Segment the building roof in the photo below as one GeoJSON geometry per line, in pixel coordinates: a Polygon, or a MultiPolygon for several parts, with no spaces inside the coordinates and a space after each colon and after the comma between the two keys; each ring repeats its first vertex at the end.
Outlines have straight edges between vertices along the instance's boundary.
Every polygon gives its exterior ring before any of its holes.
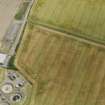
{"type": "Polygon", "coordinates": [[[0,63],[4,64],[7,56],[8,55],[0,53],[0,63]]]}

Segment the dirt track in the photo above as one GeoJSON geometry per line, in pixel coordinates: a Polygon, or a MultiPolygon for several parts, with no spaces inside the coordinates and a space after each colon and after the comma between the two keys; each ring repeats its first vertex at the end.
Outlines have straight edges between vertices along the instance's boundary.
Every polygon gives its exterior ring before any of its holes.
{"type": "Polygon", "coordinates": [[[17,9],[18,9],[18,7],[22,0],[0,0],[0,39],[1,41],[6,31],[9,26],[9,25],[13,18],[15,14],[17,9]]]}

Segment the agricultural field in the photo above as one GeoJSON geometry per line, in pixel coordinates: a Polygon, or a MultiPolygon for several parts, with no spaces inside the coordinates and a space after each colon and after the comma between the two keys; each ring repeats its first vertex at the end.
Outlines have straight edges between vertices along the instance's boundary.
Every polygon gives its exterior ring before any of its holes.
{"type": "Polygon", "coordinates": [[[103,0],[77,0],[79,1],[71,0],[37,0],[37,4],[36,1],[31,11],[31,13],[29,19],[32,23],[37,24],[38,24],[55,29],[59,31],[65,32],[68,33],[72,33],[72,34],[77,36],[80,37],[93,40],[102,43],[104,43],[105,39],[105,19],[105,1],[103,0]]]}
{"type": "Polygon", "coordinates": [[[10,24],[14,17],[15,13],[16,13],[19,6],[22,1],[23,0],[0,0],[0,42],[2,40],[6,32],[6,31],[8,28],[10,24]]]}
{"type": "Polygon", "coordinates": [[[51,32],[35,25],[33,26],[32,24],[28,23],[25,30],[22,41],[18,50],[16,57],[15,64],[20,71],[25,76],[31,81],[34,83],[33,86],[33,92],[32,96],[28,105],[105,105],[105,49],[78,41],[68,37],[66,37],[55,32],[51,32]],[[34,86],[38,86],[35,89],[34,86]]]}
{"type": "Polygon", "coordinates": [[[16,36],[18,35],[16,35],[18,31],[20,24],[19,24],[14,21],[14,17],[18,10],[20,5],[23,1],[24,0],[0,0],[0,52],[3,53],[9,54],[11,47],[14,42],[14,41],[17,37],[16,36]]]}

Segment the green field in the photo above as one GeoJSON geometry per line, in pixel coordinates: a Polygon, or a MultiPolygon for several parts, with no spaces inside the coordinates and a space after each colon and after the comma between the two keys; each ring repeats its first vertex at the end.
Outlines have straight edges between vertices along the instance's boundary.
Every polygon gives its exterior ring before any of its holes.
{"type": "Polygon", "coordinates": [[[37,5],[35,1],[35,3],[31,11],[31,16],[30,14],[29,20],[33,23],[37,24],[41,24],[41,25],[53,28],[63,32],[72,33],[77,36],[97,41],[102,42],[105,44],[104,42],[105,40],[105,1],[103,0],[77,0],[79,1],[73,0],[37,0],[37,5]]]}
{"type": "Polygon", "coordinates": [[[31,78],[37,86],[37,88],[33,88],[33,97],[28,105],[105,105],[105,49],[99,48],[95,46],[94,46],[71,39],[62,35],[62,36],[56,33],[52,32],[46,31],[36,26],[32,27],[29,25],[27,25],[22,41],[17,54],[15,63],[19,70],[30,79],[31,76],[31,78]]]}

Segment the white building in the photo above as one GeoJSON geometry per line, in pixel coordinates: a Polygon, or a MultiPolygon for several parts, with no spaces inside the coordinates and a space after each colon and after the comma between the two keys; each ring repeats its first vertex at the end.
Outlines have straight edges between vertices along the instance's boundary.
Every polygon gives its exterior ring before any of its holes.
{"type": "Polygon", "coordinates": [[[7,54],[4,54],[0,53],[0,64],[4,64],[7,56],[7,54]]]}

